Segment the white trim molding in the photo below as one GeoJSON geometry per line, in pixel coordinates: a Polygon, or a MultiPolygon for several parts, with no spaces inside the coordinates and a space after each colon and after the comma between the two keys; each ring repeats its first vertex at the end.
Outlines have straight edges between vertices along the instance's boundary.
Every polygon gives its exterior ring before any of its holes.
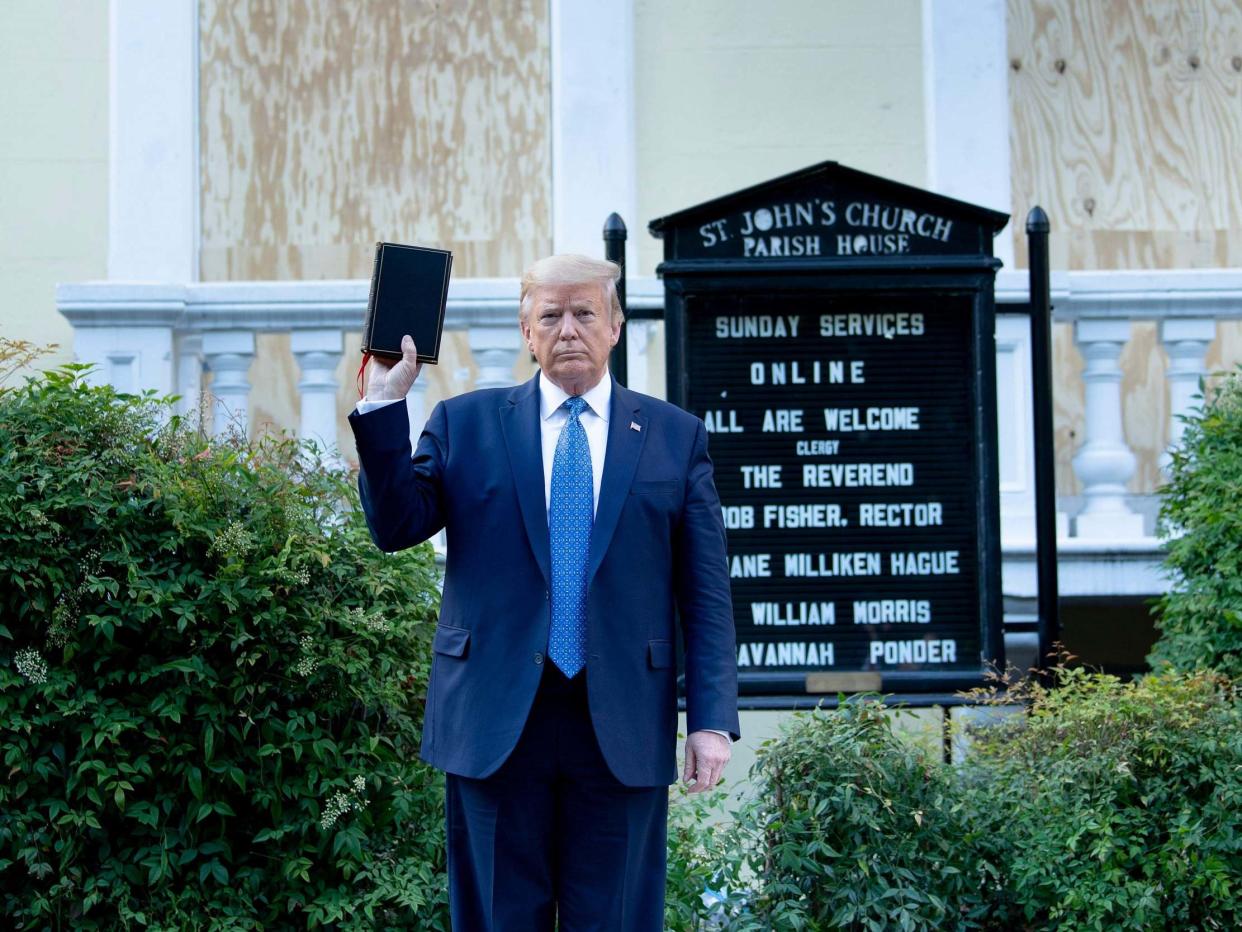
{"type": "MultiPolygon", "coordinates": [[[[927,157],[927,187],[938,193],[1007,213],[1012,211],[1006,0],[923,0],[924,113],[927,157]]],[[[994,251],[1008,269],[1014,267],[1013,223],[1022,223],[1024,218],[1011,218],[1010,226],[995,236],[994,251]]]]}
{"type": "Polygon", "coordinates": [[[197,280],[199,229],[198,88],[198,0],[110,0],[110,103],[108,276],[110,280],[184,282],[197,280]]]}
{"type": "Polygon", "coordinates": [[[627,267],[634,268],[636,232],[641,228],[637,216],[634,93],[634,0],[550,0],[553,252],[601,255],[603,224],[610,213],[617,211],[628,226],[627,267]]]}

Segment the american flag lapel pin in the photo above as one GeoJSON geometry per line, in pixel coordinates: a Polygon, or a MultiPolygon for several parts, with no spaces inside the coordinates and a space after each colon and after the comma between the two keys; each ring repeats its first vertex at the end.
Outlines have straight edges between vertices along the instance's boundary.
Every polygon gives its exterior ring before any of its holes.
{"type": "Polygon", "coordinates": [[[629,425],[630,429],[637,432],[641,432],[641,426],[637,422],[631,421],[629,425]]]}

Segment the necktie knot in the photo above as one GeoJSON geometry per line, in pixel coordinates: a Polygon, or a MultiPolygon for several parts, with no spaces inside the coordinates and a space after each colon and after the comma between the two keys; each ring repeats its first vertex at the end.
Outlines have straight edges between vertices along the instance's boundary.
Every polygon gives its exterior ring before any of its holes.
{"type": "Polygon", "coordinates": [[[586,400],[581,396],[572,396],[567,398],[563,405],[568,411],[571,417],[580,415],[588,406],[586,400]]]}

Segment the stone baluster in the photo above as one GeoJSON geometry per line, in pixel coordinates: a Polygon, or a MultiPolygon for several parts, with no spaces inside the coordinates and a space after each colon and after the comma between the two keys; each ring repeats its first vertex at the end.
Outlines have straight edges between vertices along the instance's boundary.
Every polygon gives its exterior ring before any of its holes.
{"type": "Polygon", "coordinates": [[[478,375],[475,382],[475,388],[505,387],[514,384],[513,370],[522,347],[521,334],[517,322],[500,326],[472,326],[468,331],[469,348],[478,366],[478,375]]]}
{"type": "MultiPolygon", "coordinates": [[[[1169,447],[1176,447],[1182,439],[1184,425],[1178,415],[1188,415],[1196,404],[1195,396],[1199,393],[1200,381],[1207,373],[1205,358],[1209,344],[1215,339],[1216,325],[1213,319],[1187,319],[1165,319],[1161,324],[1161,339],[1168,356],[1167,375],[1170,403],[1169,447]]],[[[1167,469],[1170,457],[1167,451],[1161,456],[1161,467],[1167,469]]]]}
{"type": "Polygon", "coordinates": [[[299,438],[312,441],[324,452],[325,461],[337,462],[337,398],[338,386],[336,372],[343,350],[343,337],[341,329],[317,329],[295,330],[291,332],[291,351],[297,361],[301,375],[298,387],[300,394],[300,413],[299,438]]]}
{"type": "Polygon", "coordinates": [[[202,334],[197,332],[187,331],[179,334],[176,341],[176,392],[179,397],[177,404],[177,412],[197,425],[201,413],[203,361],[202,352],[202,334]]]}
{"type": "Polygon", "coordinates": [[[1085,538],[1132,539],[1143,535],[1143,516],[1132,511],[1126,501],[1127,483],[1136,470],[1136,458],[1125,442],[1122,422],[1120,354],[1130,335],[1130,321],[1126,319],[1084,319],[1076,322],[1076,341],[1085,360],[1083,375],[1085,386],[1085,441],[1073,461],[1074,470],[1083,487],[1084,506],[1076,520],[1076,535],[1085,538]]]}
{"type": "Polygon", "coordinates": [[[203,336],[203,352],[207,369],[213,373],[211,395],[213,399],[213,435],[222,436],[234,430],[244,436],[248,436],[248,402],[251,385],[248,379],[249,368],[254,355],[255,341],[254,332],[247,330],[229,330],[225,331],[206,331],[203,336]]]}

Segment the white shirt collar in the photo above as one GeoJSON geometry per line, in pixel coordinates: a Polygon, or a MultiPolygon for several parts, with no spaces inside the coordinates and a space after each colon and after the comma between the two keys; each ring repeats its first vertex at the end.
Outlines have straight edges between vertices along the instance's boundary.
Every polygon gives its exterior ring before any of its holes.
{"type": "MultiPolygon", "coordinates": [[[[611,376],[606,368],[604,374],[599,383],[582,396],[591,410],[606,423],[609,419],[610,403],[612,391],[611,376]]],[[[546,420],[560,408],[569,396],[565,391],[540,372],[538,386],[540,401],[541,419],[546,420]]]]}

